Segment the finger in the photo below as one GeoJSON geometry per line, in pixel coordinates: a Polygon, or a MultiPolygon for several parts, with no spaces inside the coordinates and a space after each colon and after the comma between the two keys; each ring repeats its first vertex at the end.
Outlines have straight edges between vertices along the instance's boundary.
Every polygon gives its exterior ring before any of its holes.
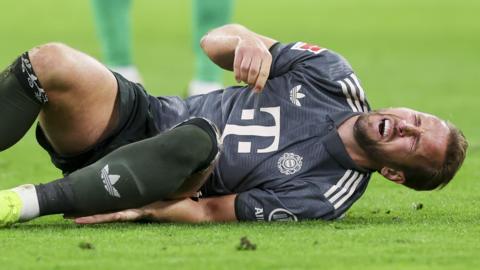
{"type": "Polygon", "coordinates": [[[252,59],[248,73],[247,82],[249,85],[254,86],[257,79],[262,62],[262,59],[259,57],[255,57],[257,58],[252,59]]]}
{"type": "Polygon", "coordinates": [[[74,222],[77,224],[88,224],[105,223],[117,221],[116,214],[118,213],[112,213],[108,214],[103,214],[88,216],[76,218],[75,217],[74,222]]]}
{"type": "Polygon", "coordinates": [[[241,64],[243,60],[243,53],[239,50],[238,49],[235,53],[234,62],[234,72],[235,80],[239,83],[241,82],[240,77],[241,73],[240,70],[241,64]]]}
{"type": "Polygon", "coordinates": [[[271,57],[267,57],[266,59],[263,59],[257,79],[255,83],[254,90],[254,91],[259,92],[263,90],[268,79],[271,66],[271,57]]]}
{"type": "Polygon", "coordinates": [[[240,80],[248,84],[248,73],[250,68],[251,60],[253,60],[249,57],[245,57],[247,58],[244,58],[241,64],[240,69],[240,80]]]}
{"type": "Polygon", "coordinates": [[[105,223],[123,221],[131,221],[136,220],[140,218],[143,212],[137,209],[129,209],[127,210],[105,214],[100,214],[89,216],[77,218],[75,219],[75,223],[80,224],[86,224],[105,223]]]}

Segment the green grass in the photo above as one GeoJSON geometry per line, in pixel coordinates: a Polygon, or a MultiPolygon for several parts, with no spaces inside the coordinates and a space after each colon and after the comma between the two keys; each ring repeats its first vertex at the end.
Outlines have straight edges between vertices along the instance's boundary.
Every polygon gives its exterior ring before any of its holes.
{"type": "MultiPolygon", "coordinates": [[[[450,120],[463,129],[470,142],[469,155],[462,170],[450,185],[440,192],[419,193],[391,184],[377,176],[373,178],[365,195],[349,212],[346,218],[340,222],[258,223],[186,225],[172,224],[119,224],[81,227],[64,220],[59,216],[48,217],[0,231],[0,269],[302,269],[475,269],[479,267],[480,237],[480,162],[480,130],[478,126],[480,39],[479,1],[415,0],[393,1],[369,0],[327,0],[265,1],[243,0],[236,3],[235,20],[257,31],[286,42],[300,40],[312,42],[334,49],[348,58],[362,80],[371,104],[376,108],[388,106],[407,106],[430,112],[450,120]],[[242,236],[247,236],[258,248],[253,251],[236,250],[242,236]],[[80,243],[92,243],[93,249],[80,249],[80,243]],[[423,203],[423,210],[413,210],[413,203],[423,203]]],[[[190,34],[190,1],[157,1],[137,0],[133,6],[135,58],[145,78],[147,87],[153,94],[183,94],[192,73],[192,57],[190,34]]],[[[94,31],[88,1],[34,0],[3,1],[0,11],[0,66],[5,66],[21,52],[33,46],[50,41],[61,41],[99,57],[99,48],[94,31]]],[[[51,166],[48,157],[36,143],[32,131],[19,144],[0,154],[0,188],[7,188],[23,183],[36,183],[60,177],[60,173],[51,166]]],[[[226,72],[225,83],[233,83],[232,79],[226,72]]]]}

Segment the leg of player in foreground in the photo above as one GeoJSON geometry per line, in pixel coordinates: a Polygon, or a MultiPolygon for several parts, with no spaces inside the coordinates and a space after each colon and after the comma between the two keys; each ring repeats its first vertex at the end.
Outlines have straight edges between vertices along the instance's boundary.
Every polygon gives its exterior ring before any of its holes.
{"type": "Polygon", "coordinates": [[[5,150],[19,141],[38,117],[42,129],[55,151],[60,154],[71,155],[84,151],[107,136],[114,128],[118,119],[115,108],[117,96],[117,82],[113,74],[96,60],[82,53],[61,44],[51,43],[33,49],[21,55],[6,69],[0,74],[0,151],[5,150]]]}
{"type": "MultiPolygon", "coordinates": [[[[89,56],[61,44],[51,43],[33,49],[23,54],[1,73],[0,78],[0,151],[5,150],[20,140],[38,117],[41,128],[56,152],[63,155],[74,155],[88,149],[108,136],[111,131],[115,128],[118,118],[115,108],[117,92],[117,83],[115,77],[105,67],[89,56]]],[[[0,211],[6,211],[3,206],[0,211]]]]}
{"type": "MultiPolygon", "coordinates": [[[[117,82],[113,74],[96,60],[82,53],[61,44],[47,44],[23,54],[15,60],[13,64],[0,74],[0,151],[5,150],[20,140],[38,116],[41,128],[56,153],[73,156],[89,149],[110,135],[116,128],[118,124],[117,93],[117,82]]],[[[40,204],[35,204],[35,199],[43,196],[30,186],[17,193],[18,197],[12,199],[11,192],[2,192],[2,196],[0,208],[0,224],[4,225],[19,219],[23,220],[38,216],[42,210],[40,204]],[[16,205],[11,209],[12,204],[16,205]]],[[[62,193],[61,185],[53,191],[62,193]]],[[[111,178],[106,175],[111,185],[115,177],[111,178]]],[[[134,150],[122,150],[122,153],[128,153],[134,150]]],[[[198,164],[190,164],[195,170],[198,164]]],[[[194,141],[190,138],[183,140],[194,141]]],[[[129,180],[134,181],[136,177],[129,180]]],[[[115,156],[114,161],[119,157],[115,156]]],[[[49,194],[46,199],[50,198],[49,194]]]]}
{"type": "Polygon", "coordinates": [[[186,122],[171,130],[153,137],[121,147],[102,158],[93,164],[78,170],[63,178],[46,184],[21,186],[10,190],[0,191],[0,226],[6,226],[21,221],[27,221],[40,216],[63,213],[78,215],[86,215],[139,207],[160,200],[191,197],[199,189],[213,168],[213,161],[218,152],[217,143],[218,135],[214,129],[206,120],[196,118],[186,122]],[[194,177],[198,173],[201,177],[194,177]]]}

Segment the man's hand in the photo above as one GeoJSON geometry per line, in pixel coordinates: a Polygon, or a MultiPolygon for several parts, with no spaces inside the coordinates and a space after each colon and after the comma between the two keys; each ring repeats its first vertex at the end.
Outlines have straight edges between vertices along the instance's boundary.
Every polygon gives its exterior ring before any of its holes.
{"type": "Polygon", "coordinates": [[[214,63],[227,70],[234,71],[235,79],[239,82],[243,81],[252,87],[254,91],[258,92],[263,89],[269,76],[272,59],[269,49],[272,45],[276,43],[276,40],[260,35],[251,31],[243,26],[236,24],[230,24],[215,29],[211,31],[201,39],[201,46],[206,54],[214,63]]]}
{"type": "Polygon", "coordinates": [[[158,201],[140,208],[133,209],[129,209],[111,213],[99,214],[88,216],[75,218],[74,221],[78,224],[94,224],[101,223],[122,222],[126,222],[139,220],[166,221],[173,219],[170,221],[185,221],[180,219],[185,215],[180,213],[179,217],[172,219],[171,214],[172,211],[179,210],[187,213],[196,205],[192,205],[193,201],[188,198],[186,199],[163,201],[158,201]]]}
{"type": "Polygon", "coordinates": [[[74,221],[78,224],[90,224],[116,222],[123,222],[139,220],[143,219],[155,221],[180,222],[190,223],[211,222],[217,222],[236,221],[234,203],[236,194],[201,199],[197,202],[189,198],[166,201],[158,201],[140,208],[134,209],[129,209],[112,213],[100,214],[75,218],[74,221]]]}
{"type": "Polygon", "coordinates": [[[252,38],[240,39],[236,47],[235,51],[234,66],[233,64],[235,78],[238,83],[242,81],[248,84],[256,92],[260,92],[264,87],[268,78],[272,61],[272,57],[266,45],[259,39],[255,37],[250,37],[252,38]]]}
{"type": "Polygon", "coordinates": [[[89,216],[76,218],[74,219],[75,223],[80,224],[95,224],[100,223],[121,222],[134,221],[136,220],[145,219],[146,215],[144,209],[128,209],[122,211],[111,213],[104,214],[100,214],[89,216]]]}

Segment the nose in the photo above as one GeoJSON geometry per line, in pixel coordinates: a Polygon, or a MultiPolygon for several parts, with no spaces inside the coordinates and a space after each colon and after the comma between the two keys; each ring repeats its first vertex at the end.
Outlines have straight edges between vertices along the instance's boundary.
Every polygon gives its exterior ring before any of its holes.
{"type": "Polygon", "coordinates": [[[423,131],[422,129],[412,124],[408,123],[404,123],[404,125],[400,125],[398,128],[398,132],[399,136],[403,137],[406,136],[416,136],[420,135],[423,131]]]}

